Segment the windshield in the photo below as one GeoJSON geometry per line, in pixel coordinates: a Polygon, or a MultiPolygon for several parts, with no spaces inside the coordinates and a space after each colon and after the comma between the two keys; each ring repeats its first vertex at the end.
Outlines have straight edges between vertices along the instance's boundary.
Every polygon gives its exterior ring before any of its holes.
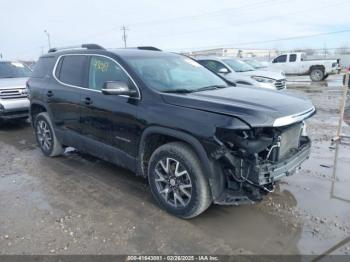
{"type": "Polygon", "coordinates": [[[162,92],[175,92],[179,91],[186,92],[195,92],[212,88],[227,87],[228,85],[225,81],[192,59],[178,55],[172,56],[169,55],[165,56],[145,56],[129,57],[127,60],[130,65],[148,86],[162,92]]]}
{"type": "Polygon", "coordinates": [[[21,63],[17,62],[0,62],[0,78],[12,78],[29,77],[31,73],[31,71],[28,67],[21,63]]]}
{"type": "Polygon", "coordinates": [[[251,66],[256,69],[264,68],[265,67],[262,63],[258,61],[253,59],[251,59],[243,61],[245,62],[251,66]]]}
{"type": "Polygon", "coordinates": [[[253,67],[246,63],[240,60],[234,59],[223,59],[223,61],[231,67],[235,72],[239,72],[254,71],[255,69],[253,67]]]}

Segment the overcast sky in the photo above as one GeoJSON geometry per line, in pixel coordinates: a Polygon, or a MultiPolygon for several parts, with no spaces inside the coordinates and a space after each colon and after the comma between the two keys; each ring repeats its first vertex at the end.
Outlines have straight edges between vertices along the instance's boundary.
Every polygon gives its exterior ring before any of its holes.
{"type": "Polygon", "coordinates": [[[178,0],[174,1],[156,0],[54,0],[0,0],[0,51],[5,59],[36,59],[41,53],[42,47],[46,52],[48,48],[47,38],[44,32],[45,28],[50,34],[52,46],[58,46],[77,45],[83,43],[95,43],[108,47],[123,47],[120,26],[125,25],[129,28],[127,41],[129,46],[151,45],[166,50],[185,51],[219,47],[219,46],[248,48],[278,48],[282,50],[293,48],[329,48],[350,45],[350,32],[300,39],[262,43],[261,41],[307,35],[312,35],[350,29],[350,0],[344,0],[195,0],[178,0]]]}

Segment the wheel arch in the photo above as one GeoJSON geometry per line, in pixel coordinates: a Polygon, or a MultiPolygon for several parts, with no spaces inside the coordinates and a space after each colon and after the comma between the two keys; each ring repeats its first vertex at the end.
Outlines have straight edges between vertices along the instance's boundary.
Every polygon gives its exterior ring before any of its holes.
{"type": "Polygon", "coordinates": [[[46,105],[44,103],[37,101],[30,103],[30,117],[32,126],[34,126],[34,124],[35,116],[42,112],[48,112],[46,105]]]}
{"type": "Polygon", "coordinates": [[[324,73],[325,71],[325,66],[321,64],[319,65],[314,65],[310,66],[309,71],[310,74],[312,70],[315,69],[319,69],[323,70],[324,73]]]}
{"type": "Polygon", "coordinates": [[[139,149],[137,173],[142,176],[147,177],[148,160],[156,148],[164,144],[169,142],[178,141],[183,142],[189,145],[194,151],[198,157],[203,167],[203,171],[209,182],[212,193],[213,198],[216,199],[221,193],[224,187],[224,180],[223,173],[218,171],[217,167],[214,162],[215,161],[210,160],[204,148],[197,138],[185,132],[163,127],[153,126],[145,129],[141,137],[139,149]],[[149,144],[153,142],[152,139],[156,139],[155,141],[160,138],[165,139],[154,145],[149,144]]]}

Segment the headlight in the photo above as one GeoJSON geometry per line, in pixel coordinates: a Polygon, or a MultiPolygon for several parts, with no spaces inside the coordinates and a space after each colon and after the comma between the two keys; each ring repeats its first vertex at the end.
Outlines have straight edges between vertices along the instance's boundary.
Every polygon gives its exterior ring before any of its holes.
{"type": "Polygon", "coordinates": [[[275,81],[274,79],[258,76],[252,76],[251,78],[259,82],[266,83],[274,83],[275,81]]]}
{"type": "Polygon", "coordinates": [[[281,75],[284,76],[286,76],[284,71],[281,71],[281,75]]]}

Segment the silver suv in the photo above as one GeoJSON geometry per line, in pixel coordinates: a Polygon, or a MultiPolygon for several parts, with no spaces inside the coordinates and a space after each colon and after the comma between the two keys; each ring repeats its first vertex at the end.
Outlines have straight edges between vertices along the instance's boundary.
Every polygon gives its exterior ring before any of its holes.
{"type": "Polygon", "coordinates": [[[19,62],[7,61],[0,61],[0,120],[20,119],[24,119],[28,118],[29,114],[29,103],[27,91],[26,86],[26,82],[28,78],[31,74],[31,70],[24,64],[19,62]]]}
{"type": "Polygon", "coordinates": [[[225,57],[196,57],[195,59],[201,64],[217,74],[230,81],[241,85],[245,85],[276,90],[282,90],[286,88],[286,80],[285,75],[280,72],[273,71],[259,70],[256,69],[250,65],[243,61],[235,58],[225,57]]]}

